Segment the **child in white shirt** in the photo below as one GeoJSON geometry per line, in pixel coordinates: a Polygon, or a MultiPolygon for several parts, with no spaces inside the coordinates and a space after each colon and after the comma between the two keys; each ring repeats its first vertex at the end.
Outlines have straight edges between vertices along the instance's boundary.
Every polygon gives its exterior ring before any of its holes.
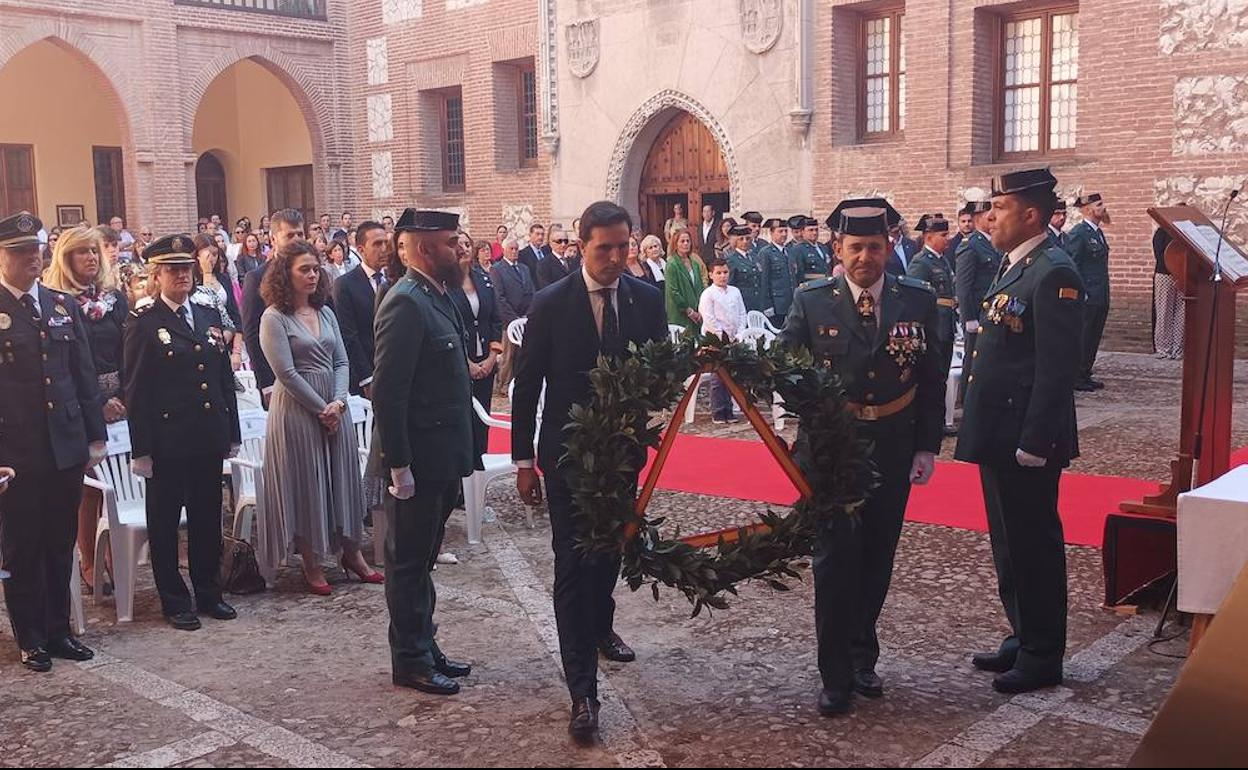
{"type": "MultiPolygon", "coordinates": [[[[705,289],[700,297],[699,312],[703,320],[702,334],[725,335],[734,340],[746,327],[746,310],[740,290],[729,284],[730,271],[726,261],[720,257],[711,261],[709,268],[712,284],[705,289]]],[[[712,417],[715,424],[734,423],[732,398],[721,380],[716,376],[711,382],[712,417]]]]}

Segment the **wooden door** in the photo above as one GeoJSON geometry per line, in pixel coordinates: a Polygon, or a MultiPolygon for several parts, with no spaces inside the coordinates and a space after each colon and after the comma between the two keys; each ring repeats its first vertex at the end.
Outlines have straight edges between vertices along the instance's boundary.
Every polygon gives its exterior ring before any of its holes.
{"type": "Polygon", "coordinates": [[[223,223],[229,223],[226,194],[226,178],[224,169],[218,158],[211,153],[205,153],[199,159],[196,165],[197,216],[201,219],[207,219],[214,215],[219,215],[223,223]]]}
{"type": "Polygon", "coordinates": [[[709,129],[689,113],[679,112],[663,128],[649,150],[641,178],[639,208],[642,215],[642,227],[645,232],[662,236],[663,225],[672,215],[672,203],[679,201],[685,205],[685,218],[692,224],[700,221],[700,211],[704,202],[715,204],[726,200],[730,185],[726,164],[720,148],[709,129]]]}
{"type": "Polygon", "coordinates": [[[102,147],[96,146],[92,148],[97,219],[100,224],[108,224],[114,215],[126,220],[126,209],[124,183],[123,156],[121,147],[102,147]]]}
{"type": "Polygon", "coordinates": [[[23,210],[37,214],[37,200],[35,184],[34,152],[33,145],[0,144],[0,212],[2,217],[23,210]]]}
{"type": "Polygon", "coordinates": [[[268,209],[270,213],[281,209],[292,208],[301,212],[305,222],[316,221],[316,214],[314,197],[313,170],[311,165],[300,166],[278,167],[266,169],[266,180],[268,199],[268,209]]]}

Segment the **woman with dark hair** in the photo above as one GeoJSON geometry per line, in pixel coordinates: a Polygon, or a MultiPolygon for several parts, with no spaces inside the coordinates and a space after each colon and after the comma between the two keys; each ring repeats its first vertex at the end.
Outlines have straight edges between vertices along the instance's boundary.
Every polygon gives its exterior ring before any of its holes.
{"type": "Polygon", "coordinates": [[[192,238],[197,262],[194,273],[195,287],[189,298],[191,303],[216,310],[221,315],[224,340],[231,351],[230,358],[234,371],[240,370],[242,363],[243,339],[238,332],[241,328],[241,314],[237,302],[238,288],[226,269],[224,254],[212,238],[205,234],[197,234],[192,238]]]}
{"type": "Polygon", "coordinates": [[[479,267],[484,271],[488,273],[493,263],[493,253],[492,244],[484,242],[476,243],[472,251],[472,258],[469,264],[474,267],[479,267]]]}
{"type": "MultiPolygon", "coordinates": [[[[497,371],[498,359],[502,351],[502,325],[491,280],[485,270],[473,257],[473,250],[465,250],[459,262],[464,275],[460,286],[448,286],[448,295],[454,303],[465,326],[469,364],[473,396],[488,410],[491,404],[492,393],[497,371]]],[[[474,418],[474,446],[477,470],[483,470],[481,458],[485,452],[488,429],[480,420],[474,418]]],[[[481,244],[487,251],[490,244],[481,244]]]]}
{"type": "Polygon", "coordinates": [[[348,270],[347,261],[348,246],[345,241],[335,238],[329,244],[325,251],[324,268],[331,283],[339,278],[348,270]]]}
{"type": "Polygon", "coordinates": [[[501,259],[503,254],[503,242],[506,238],[508,234],[508,228],[504,225],[500,225],[496,230],[496,238],[494,242],[488,244],[491,251],[491,264],[501,259]]]}
{"type": "Polygon", "coordinates": [[[263,479],[266,520],[258,541],[263,562],[279,564],[292,544],[300,556],[309,591],[322,597],[332,593],[321,566],[325,556],[341,547],[341,568],[368,583],[383,583],[385,578],[368,567],[357,545],[364,531],[364,502],[355,433],[348,404],[349,363],[337,319],[327,305],[329,283],[312,244],[298,239],[274,253],[261,285],[261,295],[268,306],[260,321],[261,348],[276,377],[267,425],[263,479]]]}
{"type": "Polygon", "coordinates": [[[262,251],[260,236],[253,232],[244,236],[243,247],[235,261],[237,278],[240,284],[248,273],[260,266],[266,260],[262,251]]]}
{"type": "Polygon", "coordinates": [[[628,273],[639,279],[653,284],[653,277],[641,259],[638,239],[630,235],[628,252],[626,258],[626,264],[625,268],[628,273]]]}
{"type": "Polygon", "coordinates": [[[722,221],[714,246],[714,252],[716,257],[723,257],[726,251],[732,248],[732,242],[728,234],[731,229],[736,226],[736,219],[729,217],[725,217],[722,221]]]}

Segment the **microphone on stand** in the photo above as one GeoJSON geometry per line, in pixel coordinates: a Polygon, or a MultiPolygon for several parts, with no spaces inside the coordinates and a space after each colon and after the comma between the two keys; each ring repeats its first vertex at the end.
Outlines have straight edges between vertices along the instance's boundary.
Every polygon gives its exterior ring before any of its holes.
{"type": "Polygon", "coordinates": [[[1229,210],[1232,204],[1240,194],[1242,186],[1231,191],[1224,209],[1221,225],[1219,232],[1219,238],[1215,252],[1213,282],[1218,283],[1222,281],[1220,265],[1220,251],[1225,237],[1224,234],[1229,215],[1229,210]]]}

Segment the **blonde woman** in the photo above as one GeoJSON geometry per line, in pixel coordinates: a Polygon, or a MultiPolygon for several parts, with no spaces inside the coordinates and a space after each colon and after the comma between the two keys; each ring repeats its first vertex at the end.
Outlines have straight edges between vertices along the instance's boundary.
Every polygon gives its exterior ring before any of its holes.
{"type": "Polygon", "coordinates": [[[641,242],[640,247],[642,264],[650,275],[649,281],[661,289],[665,287],[665,272],[667,264],[667,260],[664,255],[662,243],[658,237],[653,235],[647,235],[641,242]]]}
{"type": "Polygon", "coordinates": [[[702,292],[708,286],[706,267],[700,258],[693,252],[692,234],[686,228],[675,232],[671,241],[672,246],[667,259],[665,274],[665,290],[668,321],[669,325],[678,325],[700,332],[703,320],[698,311],[702,292]]]}
{"type": "MultiPolygon", "coordinates": [[[[65,230],[57,240],[50,265],[43,277],[43,283],[50,288],[67,293],[76,298],[82,310],[85,333],[90,345],[105,418],[110,423],[126,419],[126,412],[121,385],[123,362],[122,346],[124,325],[129,311],[126,295],[115,285],[116,267],[102,254],[101,230],[80,226],[65,230]]],[[[103,498],[93,489],[86,489],[79,510],[78,542],[81,559],[82,577],[91,592],[95,584],[95,536],[103,498]]],[[[110,592],[105,583],[104,593],[110,592]]]]}

